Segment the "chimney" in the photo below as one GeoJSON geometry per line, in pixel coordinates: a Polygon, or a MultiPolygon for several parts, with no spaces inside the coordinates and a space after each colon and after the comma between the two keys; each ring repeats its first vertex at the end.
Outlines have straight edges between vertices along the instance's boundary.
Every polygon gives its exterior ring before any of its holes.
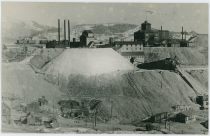
{"type": "Polygon", "coordinates": [[[66,39],[66,23],[64,19],[64,42],[66,39]]]}
{"type": "Polygon", "coordinates": [[[58,19],[58,41],[60,44],[60,19],[58,19]]]}
{"type": "Polygon", "coordinates": [[[70,21],[68,19],[68,34],[69,46],[70,44],[70,21]]]}
{"type": "Polygon", "coordinates": [[[182,41],[183,39],[183,25],[182,28],[182,33],[181,31],[182,37],[182,41]]]}
{"type": "Polygon", "coordinates": [[[162,24],[161,26],[160,37],[160,42],[162,39],[162,24]]]}
{"type": "Polygon", "coordinates": [[[185,41],[186,39],[186,32],[187,34],[186,30],[184,34],[185,34],[185,41]]]}

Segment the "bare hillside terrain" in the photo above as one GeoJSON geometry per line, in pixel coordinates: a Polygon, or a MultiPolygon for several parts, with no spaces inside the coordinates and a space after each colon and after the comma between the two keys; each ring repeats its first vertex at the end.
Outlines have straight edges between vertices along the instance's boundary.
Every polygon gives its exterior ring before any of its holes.
{"type": "MultiPolygon", "coordinates": [[[[54,60],[43,67],[42,69],[46,74],[45,79],[55,84],[59,84],[61,91],[68,95],[70,97],[92,97],[102,99],[104,104],[103,105],[106,112],[102,117],[108,117],[110,106],[111,99],[116,106],[113,112],[118,120],[121,121],[126,118],[130,121],[141,118],[144,118],[162,111],[169,111],[173,105],[180,104],[193,105],[191,106],[197,107],[190,99],[190,97],[196,97],[194,90],[186,83],[183,80],[177,73],[168,71],[161,71],[157,70],[149,71],[142,71],[133,73],[133,69],[128,72],[124,71],[118,72],[107,73],[108,68],[100,69],[100,70],[105,71],[99,74],[96,70],[96,73],[90,76],[88,76],[84,73],[90,70],[87,66],[83,66],[86,59],[82,57],[82,60],[75,58],[72,61],[65,51],[64,53],[54,60]],[[76,69],[69,71],[70,67],[76,69]],[[59,62],[62,62],[59,60],[63,60],[63,64],[59,62]],[[77,65],[74,64],[77,59],[77,65]],[[155,96],[159,96],[163,99],[161,99],[155,96]],[[178,81],[175,84],[174,81],[178,81]]],[[[194,60],[202,60],[203,56],[200,54],[196,56],[194,53],[193,49],[176,49],[181,54],[176,56],[178,57],[185,58],[187,64],[194,64],[198,65],[200,62],[194,60]],[[191,55],[195,57],[189,61],[187,59],[191,57],[191,55]],[[189,55],[184,55],[187,51],[189,55]]],[[[193,76],[192,77],[195,81],[200,83],[204,85],[199,79],[202,78],[202,75],[196,74],[199,77],[193,76]]],[[[100,64],[104,64],[97,60],[93,60],[91,66],[100,64]]],[[[160,48],[155,50],[164,50],[160,48]]],[[[201,63],[205,65],[205,62],[201,63]]],[[[204,82],[208,82],[206,79],[204,82]]],[[[72,53],[68,55],[73,55],[72,53]]],[[[206,88],[206,84],[204,87],[206,88]]]]}

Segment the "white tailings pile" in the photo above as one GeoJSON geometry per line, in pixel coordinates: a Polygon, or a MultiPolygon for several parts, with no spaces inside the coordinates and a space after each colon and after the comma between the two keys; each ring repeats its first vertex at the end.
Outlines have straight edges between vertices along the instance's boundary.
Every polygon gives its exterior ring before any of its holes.
{"type": "Polygon", "coordinates": [[[79,74],[88,76],[104,74],[105,73],[110,73],[116,71],[122,71],[131,70],[133,69],[133,65],[127,60],[119,54],[113,50],[114,49],[108,48],[87,49],[83,49],[79,48],[81,49],[67,49],[55,59],[45,66],[44,69],[47,74],[56,75],[54,76],[60,75],[68,77],[69,75],[74,74],[79,74]]]}

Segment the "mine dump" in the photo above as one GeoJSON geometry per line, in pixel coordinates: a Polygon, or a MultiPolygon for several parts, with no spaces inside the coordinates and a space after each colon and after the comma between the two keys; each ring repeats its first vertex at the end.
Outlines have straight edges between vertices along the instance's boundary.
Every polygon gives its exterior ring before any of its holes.
{"type": "MultiPolygon", "coordinates": [[[[172,11],[169,7],[178,7],[174,4],[153,4],[156,8],[142,12],[141,8],[146,8],[150,5],[141,3],[136,4],[132,3],[128,5],[124,3],[109,4],[81,3],[76,4],[68,3],[62,8],[59,3],[46,3],[49,8],[39,7],[54,15],[46,21],[48,17],[35,8],[37,4],[31,3],[31,9],[27,15],[27,10],[23,13],[20,9],[25,2],[17,4],[17,8],[11,8],[12,12],[16,12],[28,17],[36,16],[31,10],[36,10],[44,20],[17,22],[3,22],[2,43],[2,114],[2,132],[8,133],[80,133],[97,134],[101,133],[116,134],[195,134],[208,134],[208,34],[207,30],[208,26],[205,21],[201,21],[196,24],[192,25],[193,16],[186,13],[192,12],[201,20],[208,20],[208,4],[189,4],[187,10],[185,4],[178,4],[182,13],[177,9],[174,22],[162,23],[156,19],[163,19],[156,12],[163,12],[163,7],[167,9],[170,15],[172,11]],[[133,18],[125,12],[121,14],[105,8],[110,6],[120,10],[125,6],[124,10],[133,13],[139,12],[142,16],[133,18]],[[99,8],[111,13],[115,18],[106,19],[98,12],[99,8]],[[102,22],[119,22],[120,16],[130,18],[129,23],[110,23],[102,22]],[[94,17],[82,13],[74,8],[90,11],[94,10],[94,17]],[[84,19],[77,20],[71,12],[79,12],[84,19]],[[186,16],[185,24],[178,19],[181,15],[186,16]],[[53,14],[55,6],[60,9],[59,13],[53,14]],[[64,14],[67,18],[62,18],[59,14],[64,14]]],[[[2,16],[7,19],[7,13],[4,8],[2,16]]],[[[165,20],[170,20],[172,15],[168,16],[164,14],[165,20]]],[[[5,2],[3,6],[14,7],[9,3],[5,2]]]]}

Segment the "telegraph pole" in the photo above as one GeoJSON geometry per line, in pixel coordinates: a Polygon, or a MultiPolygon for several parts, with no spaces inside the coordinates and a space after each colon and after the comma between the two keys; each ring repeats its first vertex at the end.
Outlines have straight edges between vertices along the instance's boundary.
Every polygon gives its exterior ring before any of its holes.
{"type": "Polygon", "coordinates": [[[171,130],[170,127],[170,119],[169,122],[169,132],[171,130]]]}
{"type": "Polygon", "coordinates": [[[59,87],[59,72],[57,75],[57,84],[59,87]]]}
{"type": "Polygon", "coordinates": [[[94,123],[95,128],[96,126],[96,113],[97,115],[96,111],[97,113],[97,108],[96,107],[95,112],[94,116],[95,114],[94,123]]]}
{"type": "Polygon", "coordinates": [[[167,127],[167,120],[165,120],[165,130],[167,127]]]}
{"type": "Polygon", "coordinates": [[[111,123],[112,117],[112,113],[113,105],[113,101],[111,99],[111,112],[110,121],[111,123]]]}

